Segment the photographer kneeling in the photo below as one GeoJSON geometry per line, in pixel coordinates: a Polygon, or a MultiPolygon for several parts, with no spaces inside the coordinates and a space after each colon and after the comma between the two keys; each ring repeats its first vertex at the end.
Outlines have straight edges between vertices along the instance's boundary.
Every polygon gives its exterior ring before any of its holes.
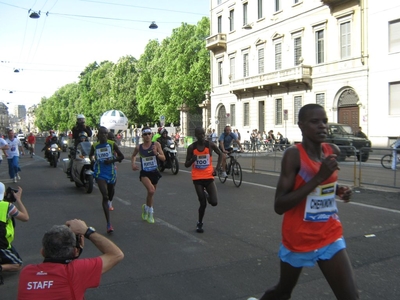
{"type": "Polygon", "coordinates": [[[36,265],[31,264],[24,267],[20,274],[18,290],[18,299],[84,299],[84,294],[87,289],[99,286],[102,274],[108,271],[123,259],[124,255],[122,251],[110,240],[95,231],[95,229],[87,226],[85,222],[81,220],[74,219],[66,222],[65,225],[55,225],[43,235],[41,253],[44,258],[44,262],[36,265]],[[89,239],[103,254],[93,258],[77,259],[81,254],[84,244],[84,238],[89,239]]]}
{"type": "Polygon", "coordinates": [[[0,284],[2,284],[3,280],[1,276],[1,271],[13,271],[15,272],[20,270],[22,266],[22,260],[16,250],[11,244],[14,239],[14,230],[15,224],[14,218],[25,222],[29,220],[29,216],[27,211],[21,200],[22,193],[22,189],[20,186],[17,191],[9,187],[6,191],[4,184],[0,182],[0,259],[0,284]]]}

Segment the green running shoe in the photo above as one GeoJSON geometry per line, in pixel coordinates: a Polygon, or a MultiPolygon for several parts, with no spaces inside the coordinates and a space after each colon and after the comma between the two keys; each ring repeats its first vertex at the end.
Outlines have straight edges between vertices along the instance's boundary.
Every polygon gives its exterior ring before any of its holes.
{"type": "Polygon", "coordinates": [[[147,220],[147,222],[153,224],[155,222],[154,219],[153,213],[148,213],[147,220]]]}
{"type": "Polygon", "coordinates": [[[142,207],[142,218],[143,220],[147,220],[148,218],[148,214],[145,209],[145,206],[147,205],[143,204],[142,207]]]}

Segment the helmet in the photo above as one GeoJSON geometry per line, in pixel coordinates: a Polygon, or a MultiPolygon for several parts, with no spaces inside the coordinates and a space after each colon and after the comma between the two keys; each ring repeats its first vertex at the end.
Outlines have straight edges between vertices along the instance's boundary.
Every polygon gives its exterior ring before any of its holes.
{"type": "Polygon", "coordinates": [[[84,124],[85,122],[85,116],[82,114],[78,114],[77,117],[77,123],[84,124]]]}
{"type": "Polygon", "coordinates": [[[80,132],[79,135],[79,139],[82,140],[86,140],[88,137],[87,133],[83,131],[84,132],[80,132]]]}
{"type": "Polygon", "coordinates": [[[160,132],[164,129],[161,127],[158,128],[158,133],[162,133],[160,132]]]}
{"type": "Polygon", "coordinates": [[[168,132],[165,128],[161,130],[160,134],[163,135],[165,133],[169,134],[168,133],[168,132]]]}
{"type": "Polygon", "coordinates": [[[58,136],[54,133],[53,132],[51,136],[53,137],[51,138],[56,138],[58,136]]]}
{"type": "Polygon", "coordinates": [[[54,130],[50,129],[49,132],[50,134],[54,134],[54,130]]]}

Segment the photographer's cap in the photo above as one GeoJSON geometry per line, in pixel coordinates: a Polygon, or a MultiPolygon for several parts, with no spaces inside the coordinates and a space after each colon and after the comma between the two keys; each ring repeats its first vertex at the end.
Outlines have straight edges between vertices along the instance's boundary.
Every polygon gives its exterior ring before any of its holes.
{"type": "Polygon", "coordinates": [[[0,184],[0,200],[3,200],[4,198],[5,190],[5,186],[1,181],[0,184]]]}

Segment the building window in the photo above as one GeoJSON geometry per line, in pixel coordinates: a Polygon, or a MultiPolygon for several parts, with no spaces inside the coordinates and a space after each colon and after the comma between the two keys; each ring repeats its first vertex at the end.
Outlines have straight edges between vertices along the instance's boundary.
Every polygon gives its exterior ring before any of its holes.
{"type": "Polygon", "coordinates": [[[233,31],[234,29],[234,10],[230,10],[229,15],[229,21],[230,27],[230,31],[233,31]]]}
{"type": "Polygon", "coordinates": [[[316,104],[318,104],[324,107],[325,107],[325,94],[323,93],[320,93],[316,94],[316,104]]]}
{"type": "Polygon", "coordinates": [[[230,121],[231,126],[236,126],[235,121],[235,104],[231,104],[230,107],[230,121]]]}
{"type": "Polygon", "coordinates": [[[294,99],[294,124],[296,125],[298,122],[298,115],[299,111],[302,106],[302,97],[300,96],[295,96],[294,99]]]}
{"type": "Polygon", "coordinates": [[[294,38],[294,64],[295,66],[300,65],[302,61],[301,62],[302,54],[302,48],[301,37],[298,37],[294,38]]]}
{"type": "Polygon", "coordinates": [[[400,20],[395,20],[397,21],[390,22],[389,25],[389,51],[392,52],[396,52],[400,51],[400,20]]]}
{"type": "Polygon", "coordinates": [[[243,54],[243,77],[248,77],[249,75],[249,57],[248,53],[244,53],[246,54],[243,54]]]}
{"type": "Polygon", "coordinates": [[[315,32],[315,37],[316,55],[316,63],[319,64],[324,63],[324,31],[323,29],[315,32]]]}
{"type": "Polygon", "coordinates": [[[223,67],[222,63],[223,63],[222,61],[218,61],[218,83],[220,86],[223,82],[223,67]]]}
{"type": "Polygon", "coordinates": [[[275,12],[277,12],[281,10],[280,4],[280,0],[275,0],[275,12]]]}
{"type": "Polygon", "coordinates": [[[234,80],[235,78],[235,57],[231,57],[230,60],[230,73],[229,78],[230,80],[234,80]]]}
{"type": "Polygon", "coordinates": [[[258,51],[258,72],[259,74],[263,74],[264,72],[264,48],[259,48],[258,51]]]}
{"type": "Polygon", "coordinates": [[[275,125],[282,125],[282,100],[280,97],[279,99],[275,99],[275,125]]]}
{"type": "Polygon", "coordinates": [[[389,114],[392,115],[400,115],[400,82],[394,82],[389,84],[389,98],[390,96],[389,103],[389,114]]]}
{"type": "Polygon", "coordinates": [[[280,70],[282,67],[282,44],[280,43],[276,43],[275,46],[275,70],[280,70]]]}
{"type": "Polygon", "coordinates": [[[263,1],[265,0],[258,0],[258,19],[264,18],[263,17],[263,1]]]}
{"type": "Polygon", "coordinates": [[[222,33],[222,16],[218,16],[217,24],[218,28],[218,33],[222,33]]]}
{"type": "Polygon", "coordinates": [[[351,54],[351,30],[350,25],[351,25],[350,21],[340,24],[340,37],[341,55],[341,59],[349,58],[351,54]]]}
{"type": "Polygon", "coordinates": [[[247,13],[248,4],[247,2],[243,4],[243,26],[247,25],[248,24],[247,13]]]}
{"type": "Polygon", "coordinates": [[[248,126],[250,125],[249,122],[249,103],[244,103],[243,110],[243,114],[244,118],[243,123],[244,126],[248,126]]]}

